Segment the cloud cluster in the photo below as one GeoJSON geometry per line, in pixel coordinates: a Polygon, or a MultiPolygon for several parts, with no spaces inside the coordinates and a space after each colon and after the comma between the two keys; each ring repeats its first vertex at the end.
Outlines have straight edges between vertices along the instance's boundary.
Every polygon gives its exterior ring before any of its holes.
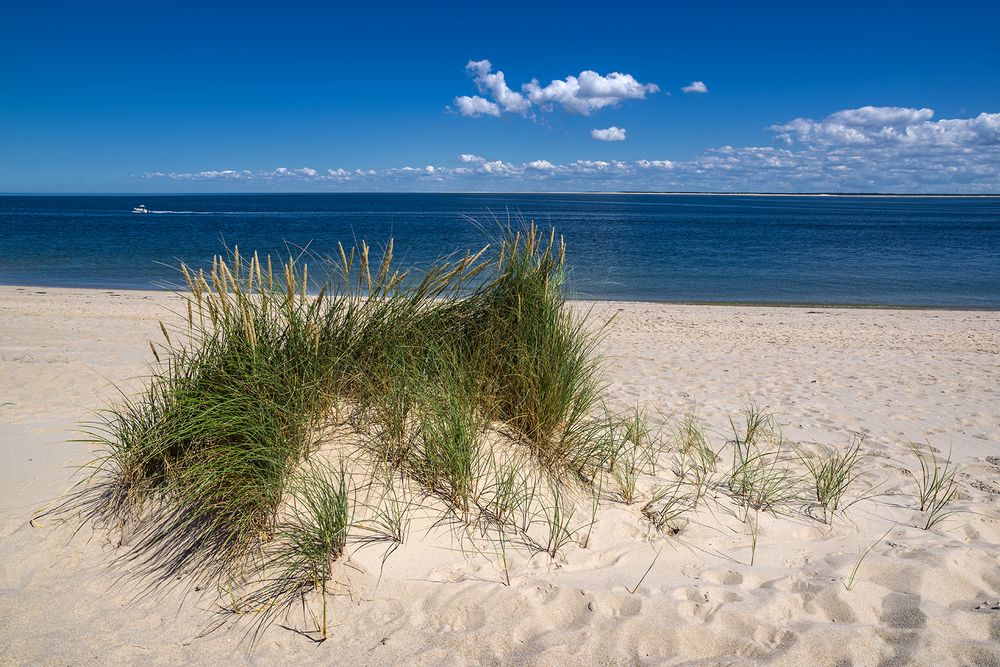
{"type": "Polygon", "coordinates": [[[642,84],[631,75],[615,72],[603,76],[594,71],[586,70],[581,73],[579,77],[569,76],[562,80],[554,80],[544,87],[535,79],[524,85],[523,89],[532,103],[548,110],[556,104],[561,105],[565,110],[583,115],[587,115],[596,110],[616,105],[625,100],[636,99],[644,99],[646,95],[658,92],[660,88],[655,84],[642,84]]]}
{"type": "Polygon", "coordinates": [[[467,116],[498,116],[503,112],[527,115],[534,107],[548,112],[558,106],[569,112],[586,115],[603,108],[615,106],[626,100],[643,99],[649,94],[659,92],[657,84],[643,84],[629,74],[614,72],[605,75],[589,70],[581,72],[579,76],[568,76],[564,79],[554,80],[543,87],[536,78],[523,85],[519,92],[510,88],[502,71],[493,71],[490,60],[469,61],[466,67],[480,95],[455,97],[454,104],[458,113],[467,116]]]}
{"type": "Polygon", "coordinates": [[[468,116],[490,115],[499,116],[501,112],[527,114],[531,106],[531,102],[522,94],[514,91],[507,85],[504,73],[500,71],[492,73],[492,66],[489,60],[469,61],[466,67],[480,93],[489,96],[492,100],[478,96],[464,96],[456,97],[454,101],[460,114],[468,116]]]}
{"type": "Polygon", "coordinates": [[[893,146],[926,149],[939,147],[986,146],[1000,144],[1000,114],[981,113],[974,118],[933,120],[934,110],[926,108],[884,107],[866,106],[836,112],[819,121],[805,118],[797,118],[789,122],[771,127],[779,139],[790,145],[797,143],[805,145],[830,146],[893,146]]]}
{"type": "MultiPolygon", "coordinates": [[[[209,170],[197,172],[147,172],[141,176],[145,179],[164,179],[178,181],[202,181],[267,182],[271,181],[282,182],[294,181],[309,182],[343,182],[355,179],[381,176],[385,170],[365,169],[346,170],[342,168],[321,170],[309,167],[294,168],[278,167],[270,170],[209,170]]],[[[426,173],[433,173],[434,166],[419,168],[426,173]]],[[[416,171],[416,168],[404,167],[397,171],[416,171]]]]}
{"type": "Polygon", "coordinates": [[[933,120],[933,110],[891,107],[866,107],[835,112],[819,122],[801,118],[772,127],[780,145],[710,148],[686,160],[672,160],[659,156],[631,161],[605,160],[578,160],[561,163],[539,158],[524,162],[509,162],[465,152],[450,164],[400,167],[387,169],[318,169],[307,167],[266,170],[225,170],[188,173],[158,172],[144,174],[144,178],[175,181],[208,181],[250,188],[288,186],[348,190],[628,190],[677,191],[840,192],[941,192],[1000,193],[1000,114],[983,113],[971,118],[933,120]]]}
{"type": "Polygon", "coordinates": [[[591,130],[591,138],[602,141],[624,141],[626,138],[626,130],[615,126],[604,129],[595,129],[591,130]]]}
{"type": "Polygon", "coordinates": [[[493,116],[500,116],[500,109],[497,104],[479,96],[461,96],[455,98],[454,102],[459,113],[464,116],[474,117],[486,115],[493,116]]]}

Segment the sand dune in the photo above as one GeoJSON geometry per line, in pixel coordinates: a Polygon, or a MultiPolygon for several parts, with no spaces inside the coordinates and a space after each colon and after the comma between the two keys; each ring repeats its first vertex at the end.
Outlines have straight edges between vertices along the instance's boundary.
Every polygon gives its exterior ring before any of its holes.
{"type": "MultiPolygon", "coordinates": [[[[350,548],[348,561],[337,568],[331,638],[320,645],[277,625],[269,629],[252,655],[241,642],[246,624],[217,628],[215,597],[165,589],[143,596],[106,565],[112,549],[104,534],[49,522],[28,523],[38,508],[65,490],[71,469],[89,460],[88,446],[72,441],[78,423],[116,394],[112,381],[127,390],[140,385],[150,340],[177,301],[164,293],[0,287],[0,646],[2,664],[353,663],[454,664],[631,664],[1000,665],[1000,312],[689,306],[610,302],[584,305],[597,323],[613,318],[601,349],[608,357],[609,395],[618,408],[642,403],[664,418],[694,413],[704,420],[718,446],[727,439],[728,420],[750,398],[774,412],[786,437],[801,447],[845,444],[852,434],[863,434],[866,466],[858,488],[876,490],[828,526],[799,511],[780,516],[761,514],[752,566],[752,534],[722,497],[708,499],[675,536],[655,533],[636,505],[602,505],[586,548],[572,544],[556,560],[519,551],[508,554],[509,587],[496,554],[435,523],[433,510],[415,516],[410,539],[383,563],[380,547],[350,548]],[[957,514],[926,531],[915,503],[913,442],[938,450],[962,466],[957,514]],[[849,591],[846,584],[862,553],[873,545],[849,591]]],[[[301,627],[301,613],[288,626],[301,627]]]]}

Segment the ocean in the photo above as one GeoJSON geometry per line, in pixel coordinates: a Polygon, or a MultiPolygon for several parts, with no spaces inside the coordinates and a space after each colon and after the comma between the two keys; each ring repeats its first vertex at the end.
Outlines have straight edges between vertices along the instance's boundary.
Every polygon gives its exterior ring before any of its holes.
{"type": "Polygon", "coordinates": [[[181,283],[178,261],[197,267],[211,266],[211,257],[237,244],[243,253],[306,254],[315,259],[335,252],[338,240],[347,245],[364,239],[377,250],[393,237],[398,265],[418,269],[451,252],[479,249],[504,226],[532,220],[544,228],[553,226],[566,238],[571,292],[576,298],[684,302],[985,308],[1000,309],[1000,198],[585,194],[337,194],[54,196],[0,196],[0,284],[121,288],[166,288],[181,283]],[[152,213],[135,215],[131,209],[142,202],[152,213]]]}

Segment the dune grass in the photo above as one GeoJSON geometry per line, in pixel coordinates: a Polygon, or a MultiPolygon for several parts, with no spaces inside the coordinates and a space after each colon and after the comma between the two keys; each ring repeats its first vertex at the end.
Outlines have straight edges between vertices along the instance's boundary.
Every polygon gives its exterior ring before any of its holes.
{"type": "Polygon", "coordinates": [[[952,463],[950,455],[940,464],[935,452],[931,447],[928,454],[913,445],[913,452],[917,459],[921,472],[920,478],[916,478],[918,488],[919,510],[927,515],[923,527],[926,531],[957,512],[949,506],[958,494],[958,485],[956,478],[960,468],[952,463]]]}
{"type": "Polygon", "coordinates": [[[701,501],[713,486],[720,455],[710,444],[705,428],[699,419],[693,414],[688,414],[676,423],[674,427],[675,454],[674,459],[674,473],[680,482],[692,488],[690,495],[692,509],[696,509],[701,501]]]}
{"type": "Polygon", "coordinates": [[[340,247],[318,272],[293,258],[282,261],[234,252],[203,271],[181,266],[187,285],[186,323],[162,328],[163,340],[151,346],[156,359],[145,392],[107,409],[88,432],[101,453],[90,476],[66,505],[122,531],[119,562],[154,585],[175,580],[229,582],[247,589],[239,609],[260,609],[268,622],[306,588],[316,589],[323,601],[321,632],[326,635],[326,584],[333,562],[345,555],[356,500],[350,473],[323,460],[333,451],[364,456],[365,489],[387,481],[359,528],[395,543],[405,540],[412,498],[401,499],[390,480],[411,480],[466,522],[522,535],[525,543],[539,544],[552,558],[575,538],[571,485],[591,485],[608,473],[618,480],[623,500],[632,501],[636,474],[654,464],[644,414],[613,417],[601,408],[600,360],[594,352],[600,334],[566,304],[564,247],[554,232],[545,236],[535,226],[509,231],[482,251],[445,258],[419,275],[394,269],[391,241],[376,261],[365,242],[350,250],[340,247]],[[535,539],[526,536],[540,521],[546,534],[535,539]]]}
{"type": "Polygon", "coordinates": [[[682,528],[682,519],[685,513],[693,509],[696,502],[693,493],[681,493],[682,482],[678,481],[663,486],[655,490],[652,496],[642,508],[642,513],[650,522],[657,531],[664,531],[670,534],[678,534],[682,528]]]}
{"type": "Polygon", "coordinates": [[[360,521],[354,526],[368,532],[367,536],[359,538],[359,542],[387,542],[391,544],[390,551],[408,539],[411,522],[411,515],[418,502],[404,480],[397,480],[391,472],[386,473],[383,469],[376,469],[371,478],[365,499],[357,502],[367,510],[367,515],[364,521],[360,521]]]}
{"type": "Polygon", "coordinates": [[[888,529],[875,541],[871,544],[860,554],[853,567],[847,579],[844,583],[846,589],[849,591],[853,590],[856,577],[862,564],[874,548],[891,533],[896,526],[894,525],[888,529]]]}
{"type": "Polygon", "coordinates": [[[665,447],[659,434],[651,429],[647,415],[637,407],[621,415],[608,415],[605,428],[608,441],[608,452],[605,465],[614,483],[620,500],[629,506],[638,499],[638,478],[644,474],[655,474],[659,455],[665,447]]]}
{"type": "Polygon", "coordinates": [[[165,359],[155,366],[147,392],[104,413],[90,433],[104,454],[97,465],[101,473],[93,511],[130,525],[132,547],[126,557],[140,572],[168,577],[183,571],[209,570],[218,575],[241,568],[252,547],[273,534],[277,512],[297,463],[307,455],[328,395],[316,389],[334,383],[329,364],[317,355],[317,326],[322,301],[308,301],[295,295],[256,299],[242,289],[240,281],[260,280],[255,261],[246,277],[219,264],[212,276],[218,291],[208,292],[204,276],[191,286],[198,308],[199,324],[192,313],[188,329],[167,340],[165,359]]]}
{"type": "Polygon", "coordinates": [[[543,488],[541,476],[533,468],[526,454],[515,451],[498,451],[490,450],[488,459],[483,462],[484,475],[476,497],[481,521],[485,526],[495,528],[502,532],[512,530],[522,534],[527,533],[533,523],[543,488]]]}
{"type": "Polygon", "coordinates": [[[333,573],[334,564],[344,553],[354,514],[353,491],[342,461],[336,469],[324,463],[311,462],[300,471],[290,485],[288,507],[278,526],[274,539],[265,549],[261,572],[255,587],[242,602],[242,606],[262,611],[255,626],[258,631],[308,590],[318,593],[322,610],[317,629],[323,639],[327,638],[327,588],[333,573]]]}
{"type": "Polygon", "coordinates": [[[542,509],[547,530],[546,534],[545,551],[551,558],[555,558],[560,551],[574,540],[576,531],[571,527],[575,513],[575,507],[572,503],[568,503],[562,491],[555,487],[552,492],[550,504],[545,504],[542,509]]]}
{"type": "Polygon", "coordinates": [[[729,478],[729,492],[735,502],[743,509],[745,522],[749,520],[749,510],[777,513],[799,498],[800,478],[788,466],[784,440],[771,415],[751,402],[744,408],[744,422],[742,431],[731,421],[733,436],[731,443],[733,454],[733,463],[729,478]]]}
{"type": "Polygon", "coordinates": [[[845,495],[861,474],[861,465],[864,460],[861,450],[863,438],[859,437],[852,439],[842,451],[834,450],[826,450],[817,456],[809,456],[800,452],[800,456],[808,471],[815,494],[815,501],[821,510],[825,523],[830,523],[836,512],[845,510],[859,498],[847,502],[845,495]]]}

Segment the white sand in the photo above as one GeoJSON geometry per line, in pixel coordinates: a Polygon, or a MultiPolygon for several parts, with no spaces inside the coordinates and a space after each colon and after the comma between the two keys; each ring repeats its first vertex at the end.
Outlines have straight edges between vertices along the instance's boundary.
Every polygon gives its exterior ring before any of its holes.
{"type": "Polygon", "coordinates": [[[112,550],[103,533],[84,530],[73,540],[69,526],[27,523],[37,509],[64,489],[72,467],[89,460],[87,445],[70,442],[77,424],[115,392],[109,384],[140,376],[171,296],[155,293],[0,287],[0,664],[224,664],[235,663],[574,664],[581,663],[891,665],[1000,665],[1000,313],[688,306],[617,303],[596,304],[594,317],[617,315],[605,343],[612,401],[619,407],[640,403],[674,416],[694,409],[711,426],[717,446],[747,396],[775,411],[787,438],[797,443],[845,444],[851,433],[864,433],[868,462],[859,489],[879,484],[877,497],[862,501],[828,527],[800,513],[759,518],[759,544],[751,567],[751,534],[721,497],[696,514],[678,536],[652,535],[637,506],[602,506],[587,549],[571,545],[559,559],[512,553],[508,588],[492,554],[477,554],[445,527],[417,530],[387,561],[379,580],[380,548],[351,551],[349,565],[338,570],[339,594],[331,601],[332,639],[318,645],[277,625],[268,630],[252,657],[240,642],[245,624],[199,636],[215,622],[214,595],[200,598],[171,590],[133,600],[135,592],[106,563],[112,550]],[[908,442],[931,444],[964,466],[957,514],[926,532],[914,504],[915,481],[903,469],[916,469],[908,442]],[[863,550],[875,543],[849,592],[844,584],[863,550]]]}

